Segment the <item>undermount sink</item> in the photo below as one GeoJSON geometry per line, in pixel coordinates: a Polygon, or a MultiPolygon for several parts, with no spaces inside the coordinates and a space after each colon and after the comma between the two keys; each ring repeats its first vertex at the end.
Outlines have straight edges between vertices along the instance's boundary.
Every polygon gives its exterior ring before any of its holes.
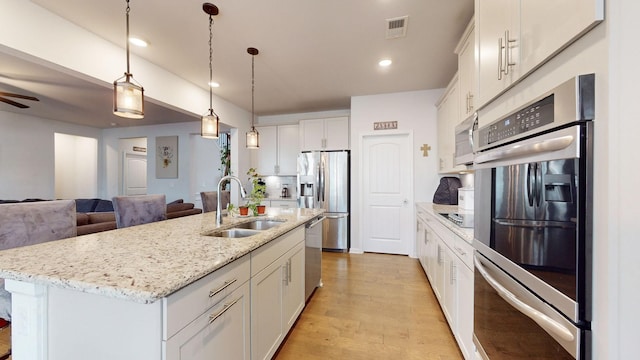
{"type": "Polygon", "coordinates": [[[212,232],[206,235],[216,237],[236,238],[240,238],[252,236],[260,233],[262,231],[260,230],[244,229],[234,228],[233,229],[221,230],[212,232]]]}
{"type": "Polygon", "coordinates": [[[280,225],[284,223],[283,221],[269,220],[257,220],[248,222],[235,225],[234,228],[239,229],[267,230],[280,225]]]}

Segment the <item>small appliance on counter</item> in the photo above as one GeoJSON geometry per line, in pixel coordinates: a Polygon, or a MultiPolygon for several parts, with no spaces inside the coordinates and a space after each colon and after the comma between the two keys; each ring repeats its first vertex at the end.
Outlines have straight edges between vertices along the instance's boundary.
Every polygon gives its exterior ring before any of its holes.
{"type": "Polygon", "coordinates": [[[467,188],[463,187],[458,189],[458,205],[459,209],[463,210],[467,210],[474,211],[474,188],[467,188]]]}
{"type": "Polygon", "coordinates": [[[434,194],[433,199],[433,204],[450,205],[458,205],[458,189],[462,187],[460,179],[456,177],[443,177],[440,179],[440,183],[434,194]]]}
{"type": "Polygon", "coordinates": [[[289,196],[289,192],[286,184],[282,186],[281,197],[284,198],[288,198],[289,196]]]}

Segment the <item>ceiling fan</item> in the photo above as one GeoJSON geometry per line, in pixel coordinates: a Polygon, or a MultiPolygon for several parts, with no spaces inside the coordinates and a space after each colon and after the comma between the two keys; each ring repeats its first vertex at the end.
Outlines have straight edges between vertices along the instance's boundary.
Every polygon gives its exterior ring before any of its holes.
{"type": "Polygon", "coordinates": [[[35,101],[39,101],[39,99],[35,97],[31,96],[24,95],[0,91],[0,102],[3,102],[23,109],[25,108],[29,108],[29,106],[12,100],[5,97],[11,97],[15,98],[35,101]]]}

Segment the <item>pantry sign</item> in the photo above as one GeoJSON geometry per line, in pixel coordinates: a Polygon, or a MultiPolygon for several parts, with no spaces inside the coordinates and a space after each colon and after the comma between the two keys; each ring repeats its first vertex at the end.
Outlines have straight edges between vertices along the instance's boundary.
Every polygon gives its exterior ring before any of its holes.
{"type": "Polygon", "coordinates": [[[385,122],[374,122],[374,130],[386,130],[397,129],[397,126],[398,122],[396,121],[389,121],[385,122]]]}

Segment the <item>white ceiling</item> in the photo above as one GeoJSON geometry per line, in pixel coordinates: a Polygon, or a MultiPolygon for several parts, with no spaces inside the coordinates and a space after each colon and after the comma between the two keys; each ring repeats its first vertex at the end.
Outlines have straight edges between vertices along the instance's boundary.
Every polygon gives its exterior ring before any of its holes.
{"type": "MultiPolygon", "coordinates": [[[[457,66],[457,57],[452,51],[473,13],[473,0],[211,0],[221,11],[213,20],[213,78],[222,86],[213,90],[216,95],[246,110],[251,111],[251,57],[246,51],[247,47],[257,47],[261,53],[255,57],[255,110],[257,115],[267,115],[345,109],[349,108],[351,96],[378,94],[446,87],[457,66]],[[386,19],[409,15],[407,35],[403,38],[385,40],[386,19]],[[390,68],[380,69],[376,63],[385,57],[394,60],[390,68]]],[[[208,15],[202,11],[203,1],[131,0],[131,33],[148,41],[151,45],[146,48],[132,48],[132,52],[207,90],[208,76],[208,15]]],[[[96,84],[85,80],[69,77],[53,69],[0,52],[0,91],[20,92],[39,97],[41,103],[29,104],[34,115],[74,122],[105,128],[115,121],[113,114],[95,114],[100,109],[111,108],[111,84],[96,84]]],[[[117,45],[124,46],[125,28],[124,17],[125,1],[81,0],[31,0],[39,5],[117,45]]],[[[148,99],[144,110],[159,115],[145,117],[150,123],[194,121],[198,116],[173,109],[167,110],[148,99]],[[168,110],[172,116],[161,116],[168,110]]],[[[129,122],[117,117],[118,126],[143,125],[142,121],[129,122]]],[[[0,110],[20,112],[24,111],[0,102],[0,110]]],[[[132,62],[131,69],[135,77],[136,64],[132,62]]]]}

